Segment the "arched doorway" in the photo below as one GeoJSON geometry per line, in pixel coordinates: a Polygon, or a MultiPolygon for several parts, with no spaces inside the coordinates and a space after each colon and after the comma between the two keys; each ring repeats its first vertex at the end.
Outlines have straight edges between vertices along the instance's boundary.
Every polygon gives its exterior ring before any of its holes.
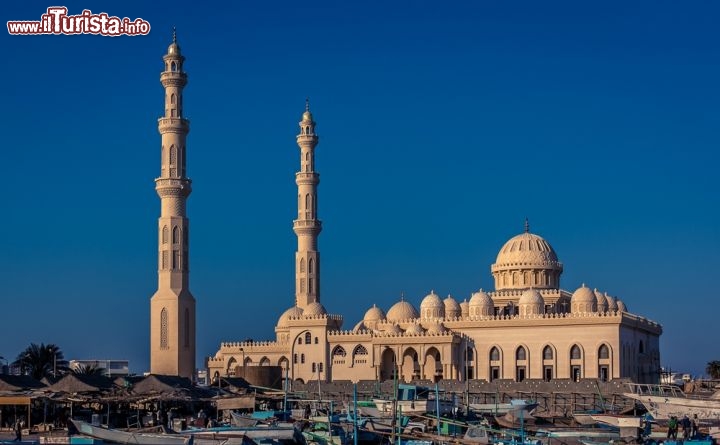
{"type": "Polygon", "coordinates": [[[406,349],[403,353],[403,357],[400,369],[400,376],[405,382],[409,382],[415,379],[420,379],[420,366],[418,360],[418,354],[414,348],[411,347],[406,349]]]}
{"type": "Polygon", "coordinates": [[[425,354],[423,373],[425,379],[427,379],[436,382],[443,379],[443,373],[441,357],[439,350],[434,347],[430,347],[425,354]]]}
{"type": "Polygon", "coordinates": [[[395,352],[391,348],[387,347],[383,351],[381,355],[381,361],[379,373],[379,380],[382,381],[394,379],[396,371],[396,365],[395,352]]]}

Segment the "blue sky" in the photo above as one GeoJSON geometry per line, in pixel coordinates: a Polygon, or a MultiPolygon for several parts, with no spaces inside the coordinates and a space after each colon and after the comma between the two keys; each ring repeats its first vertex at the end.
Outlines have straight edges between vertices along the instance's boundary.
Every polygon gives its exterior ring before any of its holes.
{"type": "MultiPolygon", "coordinates": [[[[565,267],[561,287],[572,291],[584,282],[623,299],[631,311],[662,323],[662,365],[701,374],[707,361],[720,359],[716,336],[720,240],[718,179],[720,100],[720,6],[715,2],[445,2],[204,2],[64,2],[72,15],[86,9],[151,22],[151,34],[137,37],[67,36],[2,36],[0,129],[4,202],[0,224],[0,355],[12,358],[31,342],[58,343],[68,358],[127,358],[136,373],[148,369],[149,298],[156,289],[156,223],[160,208],[152,180],[159,175],[160,140],[156,119],[163,112],[162,59],[175,25],[190,77],[183,102],[192,127],[188,140],[188,172],[195,188],[187,206],[191,222],[191,288],[198,302],[198,365],[224,341],[273,338],[277,316],[293,303],[295,188],[298,152],[294,137],[307,95],[318,123],[319,214],[325,227],[318,242],[322,257],[322,301],[329,311],[343,314],[350,329],[373,303],[387,310],[403,292],[416,306],[430,290],[462,300],[479,288],[492,289],[490,267],[504,241],[522,231],[524,219],[553,245],[565,267]]],[[[28,1],[3,7],[3,20],[36,20],[53,4],[28,1]]]]}

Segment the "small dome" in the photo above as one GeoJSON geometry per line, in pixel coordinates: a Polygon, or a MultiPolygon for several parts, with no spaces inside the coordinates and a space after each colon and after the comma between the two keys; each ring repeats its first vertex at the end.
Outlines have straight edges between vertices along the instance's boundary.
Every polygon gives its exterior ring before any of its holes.
{"type": "Polygon", "coordinates": [[[595,288],[594,292],[596,299],[598,313],[599,312],[603,313],[608,311],[608,307],[607,301],[604,295],[596,289],[595,288]]]}
{"type": "Polygon", "coordinates": [[[464,298],[463,302],[460,303],[461,315],[463,317],[468,317],[469,315],[469,303],[466,298],[465,300],[464,298]]]}
{"type": "Polygon", "coordinates": [[[180,56],[181,54],[180,46],[174,41],[175,42],[171,43],[168,47],[167,54],[170,55],[175,55],[180,56]]]}
{"type": "Polygon", "coordinates": [[[494,310],[494,304],[491,297],[485,292],[482,289],[472,294],[469,304],[469,316],[472,317],[485,316],[489,316],[493,314],[494,310]]]}
{"type": "Polygon", "coordinates": [[[422,301],[420,307],[420,312],[423,319],[444,318],[445,314],[445,307],[442,299],[432,291],[422,301]]]}
{"type": "Polygon", "coordinates": [[[406,336],[407,335],[422,335],[424,332],[423,328],[417,323],[411,323],[405,331],[406,336]]]}
{"type": "Polygon", "coordinates": [[[308,110],[309,111],[305,111],[302,116],[302,120],[305,122],[311,122],[313,121],[313,117],[310,111],[308,110]]]}
{"type": "Polygon", "coordinates": [[[606,291],[605,296],[608,306],[608,310],[613,312],[618,310],[617,298],[608,295],[606,291]]]}
{"type": "Polygon", "coordinates": [[[618,311],[621,312],[628,312],[627,308],[624,302],[618,299],[617,301],[618,311]]]}
{"type": "Polygon", "coordinates": [[[531,288],[523,292],[520,298],[518,303],[519,305],[528,304],[537,304],[544,305],[544,299],[540,293],[540,292],[535,289],[531,288]]]}
{"type": "Polygon", "coordinates": [[[438,334],[446,332],[447,330],[442,323],[431,323],[426,326],[426,328],[428,333],[433,334],[438,334]]]}
{"type": "Polygon", "coordinates": [[[381,309],[374,304],[365,314],[362,321],[378,321],[385,320],[385,314],[382,309],[381,309]]]}
{"type": "Polygon", "coordinates": [[[394,324],[391,324],[387,325],[383,332],[388,335],[397,335],[401,333],[402,333],[402,331],[398,325],[394,324]]]}
{"type": "Polygon", "coordinates": [[[303,309],[296,306],[293,306],[285,311],[280,317],[277,324],[277,327],[288,327],[288,321],[291,317],[295,318],[299,317],[303,315],[303,309]]]}
{"type": "Polygon", "coordinates": [[[597,312],[597,302],[595,294],[592,289],[588,288],[583,283],[582,286],[573,293],[571,299],[571,310],[573,313],[582,312],[597,312]]]}
{"type": "Polygon", "coordinates": [[[403,299],[395,304],[388,310],[386,318],[388,321],[392,321],[394,322],[415,319],[419,317],[418,311],[408,302],[403,299]]]}
{"type": "Polygon", "coordinates": [[[448,295],[448,297],[444,300],[443,300],[446,319],[452,319],[460,317],[462,313],[461,307],[458,303],[452,296],[448,295]]]}
{"type": "Polygon", "coordinates": [[[307,318],[309,317],[313,317],[327,314],[326,310],[320,302],[314,302],[307,305],[303,311],[303,316],[307,318]]]}

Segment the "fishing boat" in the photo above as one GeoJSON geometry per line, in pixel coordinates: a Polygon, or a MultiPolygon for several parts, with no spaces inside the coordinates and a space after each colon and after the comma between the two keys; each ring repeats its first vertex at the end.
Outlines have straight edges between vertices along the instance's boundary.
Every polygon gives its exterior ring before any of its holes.
{"type": "Polygon", "coordinates": [[[396,400],[388,399],[373,399],[374,404],[382,415],[392,414],[393,410],[393,404],[396,404],[397,412],[408,415],[431,413],[435,413],[439,410],[439,414],[451,414],[454,403],[448,400],[440,400],[436,399],[436,394],[432,389],[420,386],[404,384],[399,384],[397,390],[397,396],[396,400]]]}
{"type": "Polygon", "coordinates": [[[104,441],[123,444],[158,445],[188,445],[192,444],[192,436],[168,434],[159,434],[123,431],[96,426],[79,420],[71,419],[73,424],[81,434],[100,439],[104,441]]]}
{"type": "Polygon", "coordinates": [[[667,421],[672,415],[680,418],[686,415],[692,419],[695,415],[699,420],[720,422],[720,392],[716,392],[710,396],[699,396],[686,394],[678,387],[671,385],[643,384],[628,383],[629,392],[622,394],[626,397],[640,402],[651,415],[658,421],[667,421]]]}

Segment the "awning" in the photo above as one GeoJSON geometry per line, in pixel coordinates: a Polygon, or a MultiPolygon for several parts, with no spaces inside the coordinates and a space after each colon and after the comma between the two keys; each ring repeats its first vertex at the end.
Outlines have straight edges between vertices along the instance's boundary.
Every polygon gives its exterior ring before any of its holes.
{"type": "Polygon", "coordinates": [[[237,397],[218,399],[215,400],[217,409],[254,409],[255,405],[255,395],[249,395],[244,397],[237,397]]]}

